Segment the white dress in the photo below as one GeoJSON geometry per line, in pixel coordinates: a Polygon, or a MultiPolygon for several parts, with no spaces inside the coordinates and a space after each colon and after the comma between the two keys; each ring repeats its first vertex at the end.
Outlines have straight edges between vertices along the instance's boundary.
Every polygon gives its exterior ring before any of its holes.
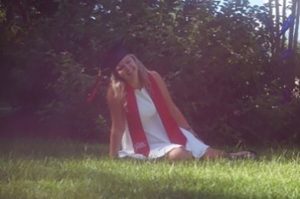
{"type": "MultiPolygon", "coordinates": [[[[134,90],[135,94],[142,125],[150,148],[148,158],[141,154],[136,154],[134,151],[130,134],[128,128],[127,123],[122,139],[122,149],[118,153],[120,158],[126,157],[130,157],[140,159],[153,159],[162,157],[170,151],[175,148],[182,147],[182,145],[176,144],[172,144],[169,139],[163,125],[155,106],[153,102],[146,89],[144,88],[134,90]]],[[[197,138],[190,132],[182,128],[180,129],[187,139],[185,149],[191,152],[194,157],[198,159],[202,157],[209,146],[205,144],[197,138]]]]}

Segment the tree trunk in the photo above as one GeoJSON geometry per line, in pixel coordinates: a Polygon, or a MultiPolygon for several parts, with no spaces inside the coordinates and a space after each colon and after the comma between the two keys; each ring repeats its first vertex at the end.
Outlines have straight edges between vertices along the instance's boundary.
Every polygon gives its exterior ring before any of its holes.
{"type": "Polygon", "coordinates": [[[273,8],[272,1],[274,0],[270,0],[268,1],[269,11],[269,16],[270,20],[272,23],[273,24],[268,24],[270,29],[270,35],[271,49],[272,57],[274,54],[274,30],[273,15],[273,8]]]}
{"type": "MultiPolygon", "coordinates": [[[[286,0],[283,0],[282,15],[282,21],[283,23],[286,19],[286,0]]],[[[284,33],[282,36],[281,45],[281,49],[284,49],[285,48],[285,44],[286,38],[284,33]]]]}
{"type": "MultiPolygon", "coordinates": [[[[289,49],[293,49],[294,33],[294,26],[292,26],[291,28],[290,26],[289,35],[289,42],[288,47],[289,49]]],[[[297,16],[294,14],[296,14],[295,12],[296,8],[296,4],[297,0],[293,0],[292,3],[292,10],[291,8],[292,14],[291,12],[292,16],[297,16]]]]}
{"type": "Polygon", "coordinates": [[[279,25],[280,21],[279,17],[280,19],[279,8],[279,0],[275,0],[275,53],[278,53],[279,49],[280,40],[279,35],[279,25]]]}
{"type": "Polygon", "coordinates": [[[295,24],[295,28],[294,43],[294,50],[297,51],[298,37],[299,24],[300,12],[300,3],[298,0],[296,3],[296,9],[297,7],[295,15],[296,17],[295,24]]]}

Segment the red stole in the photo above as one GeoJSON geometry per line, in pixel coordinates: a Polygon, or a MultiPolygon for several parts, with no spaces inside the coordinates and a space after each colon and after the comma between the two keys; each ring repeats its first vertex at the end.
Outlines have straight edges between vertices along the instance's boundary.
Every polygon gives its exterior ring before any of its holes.
{"type": "MultiPolygon", "coordinates": [[[[126,84],[127,98],[127,109],[126,114],[130,135],[132,140],[135,153],[142,154],[148,156],[150,150],[144,130],[141,122],[138,108],[136,98],[134,93],[134,89],[130,86],[126,84]]],[[[150,89],[151,89],[150,94],[164,127],[171,142],[171,143],[178,144],[185,146],[186,142],[186,137],[182,133],[173,117],[172,117],[170,112],[164,99],[160,89],[158,86],[156,81],[153,76],[149,72],[148,79],[149,77],[150,89]]]]}

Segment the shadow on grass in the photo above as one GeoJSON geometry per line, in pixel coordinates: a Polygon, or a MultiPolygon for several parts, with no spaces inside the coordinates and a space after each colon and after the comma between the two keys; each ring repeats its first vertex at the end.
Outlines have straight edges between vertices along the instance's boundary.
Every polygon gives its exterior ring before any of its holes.
{"type": "MultiPolygon", "coordinates": [[[[12,199],[25,196],[29,190],[41,189],[40,191],[47,195],[47,198],[57,198],[55,194],[59,193],[70,198],[206,198],[268,198],[272,197],[279,198],[274,192],[269,192],[255,193],[255,190],[248,194],[242,190],[236,190],[230,191],[233,179],[220,178],[213,175],[209,178],[203,178],[202,176],[186,175],[179,173],[181,175],[156,175],[152,177],[149,175],[145,175],[138,170],[134,171],[135,166],[140,167],[149,167],[141,172],[150,172],[152,167],[156,167],[156,164],[152,164],[148,161],[141,161],[123,160],[113,161],[106,159],[108,150],[107,145],[75,142],[71,140],[43,140],[39,139],[33,140],[20,139],[18,140],[2,140],[0,144],[0,155],[5,158],[12,159],[30,159],[34,160],[45,159],[45,157],[53,157],[59,161],[48,160],[53,162],[49,165],[43,162],[34,169],[25,169],[27,173],[26,177],[22,177],[24,169],[16,166],[11,170],[14,171],[2,177],[7,178],[7,183],[11,177],[15,175],[15,171],[21,173],[16,182],[23,181],[27,183],[30,182],[26,190],[22,190],[23,183],[15,185],[17,190],[20,190],[21,195],[12,195],[12,199]],[[61,159],[70,159],[82,159],[78,165],[71,165],[73,162],[60,162],[61,159]],[[54,184],[52,189],[43,184],[46,181],[50,181],[54,184]],[[86,158],[93,159],[89,162],[86,158]],[[98,160],[102,160],[104,166],[98,160]],[[130,168],[127,171],[126,167],[130,168]]],[[[31,196],[38,197],[33,191],[27,198],[31,196]]],[[[285,154],[293,154],[286,150],[285,154]]],[[[272,152],[279,153],[279,150],[272,152]]],[[[244,188],[244,185],[239,188],[244,188]]],[[[2,195],[3,197],[9,195],[2,195]]]]}
{"type": "MultiPolygon", "coordinates": [[[[22,138],[20,139],[4,139],[0,140],[0,154],[2,158],[11,158],[34,159],[44,159],[45,157],[64,158],[80,159],[84,157],[94,158],[98,159],[99,158],[108,157],[108,144],[90,143],[71,140],[61,139],[42,139],[22,138]]],[[[299,148],[292,147],[276,146],[278,147],[261,148],[257,148],[258,160],[269,161],[273,160],[274,158],[278,160],[287,161],[295,159],[299,159],[300,153],[299,148]]]]}
{"type": "MultiPolygon", "coordinates": [[[[226,191],[226,187],[230,187],[231,182],[227,180],[223,180],[211,178],[203,182],[201,178],[188,175],[189,176],[179,178],[175,175],[167,177],[159,177],[153,178],[144,176],[137,171],[135,175],[126,175],[126,170],[122,173],[117,173],[121,171],[114,169],[101,170],[96,167],[74,167],[63,170],[59,170],[56,168],[52,168],[56,172],[38,174],[40,170],[31,171],[32,174],[26,174],[31,177],[18,179],[9,185],[14,187],[7,187],[6,190],[13,189],[16,193],[7,191],[7,195],[5,192],[0,193],[0,198],[39,198],[39,193],[48,198],[104,198],[176,198],[180,199],[185,198],[201,198],[205,199],[216,198],[228,199],[243,198],[252,198],[254,196],[240,195],[241,190],[233,192],[226,191]],[[214,183],[220,186],[217,190],[207,190],[196,187],[197,184],[201,187],[206,187],[208,183],[214,183]]],[[[260,198],[266,198],[271,196],[265,194],[260,198]]],[[[137,164],[143,164],[141,161],[137,164]]]]}
{"type": "Polygon", "coordinates": [[[91,143],[87,143],[71,140],[55,139],[27,139],[21,138],[23,139],[8,139],[0,141],[0,156],[8,158],[19,158],[42,159],[46,157],[65,158],[81,158],[85,156],[88,156],[92,158],[97,158],[107,156],[108,152],[108,145],[103,144],[91,143]]]}
{"type": "MultiPolygon", "coordinates": [[[[205,183],[200,181],[204,179],[197,177],[189,176],[177,178],[175,175],[167,178],[163,177],[156,177],[156,179],[146,178],[141,174],[137,172],[136,176],[128,175],[124,175],[117,173],[113,173],[114,169],[110,170],[98,170],[95,168],[77,168],[80,170],[71,170],[67,173],[64,172],[65,178],[58,173],[54,178],[57,178],[57,182],[61,182],[62,178],[66,183],[71,181],[74,186],[67,191],[71,194],[72,198],[152,198],[200,198],[208,199],[213,198],[231,199],[244,198],[258,198],[253,191],[250,196],[242,192],[244,190],[229,191],[225,189],[230,187],[233,181],[229,180],[216,178],[205,179],[205,183]],[[208,184],[212,184],[212,182],[220,186],[213,190],[206,190],[203,188],[198,188],[194,185],[200,185],[204,187],[208,184]]],[[[268,193],[258,193],[259,198],[276,198],[276,195],[268,193]]],[[[51,191],[48,193],[50,198],[54,198],[51,191]]],[[[67,185],[63,185],[62,187],[67,187],[67,185]]],[[[125,169],[123,173],[127,173],[125,169]]],[[[66,190],[58,190],[63,192],[66,190]]]]}

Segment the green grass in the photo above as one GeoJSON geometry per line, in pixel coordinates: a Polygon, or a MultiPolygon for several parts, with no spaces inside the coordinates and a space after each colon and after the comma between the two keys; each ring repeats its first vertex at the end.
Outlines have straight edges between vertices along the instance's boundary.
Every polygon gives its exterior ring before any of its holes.
{"type": "Polygon", "coordinates": [[[261,152],[261,158],[257,160],[247,160],[231,161],[227,160],[207,161],[194,161],[173,163],[165,161],[110,160],[107,156],[107,146],[96,144],[88,144],[70,141],[16,140],[18,141],[5,140],[0,142],[0,198],[6,199],[47,198],[59,199],[74,198],[172,198],[259,198],[279,198],[300,198],[300,155],[296,149],[266,149],[261,152]]]}

